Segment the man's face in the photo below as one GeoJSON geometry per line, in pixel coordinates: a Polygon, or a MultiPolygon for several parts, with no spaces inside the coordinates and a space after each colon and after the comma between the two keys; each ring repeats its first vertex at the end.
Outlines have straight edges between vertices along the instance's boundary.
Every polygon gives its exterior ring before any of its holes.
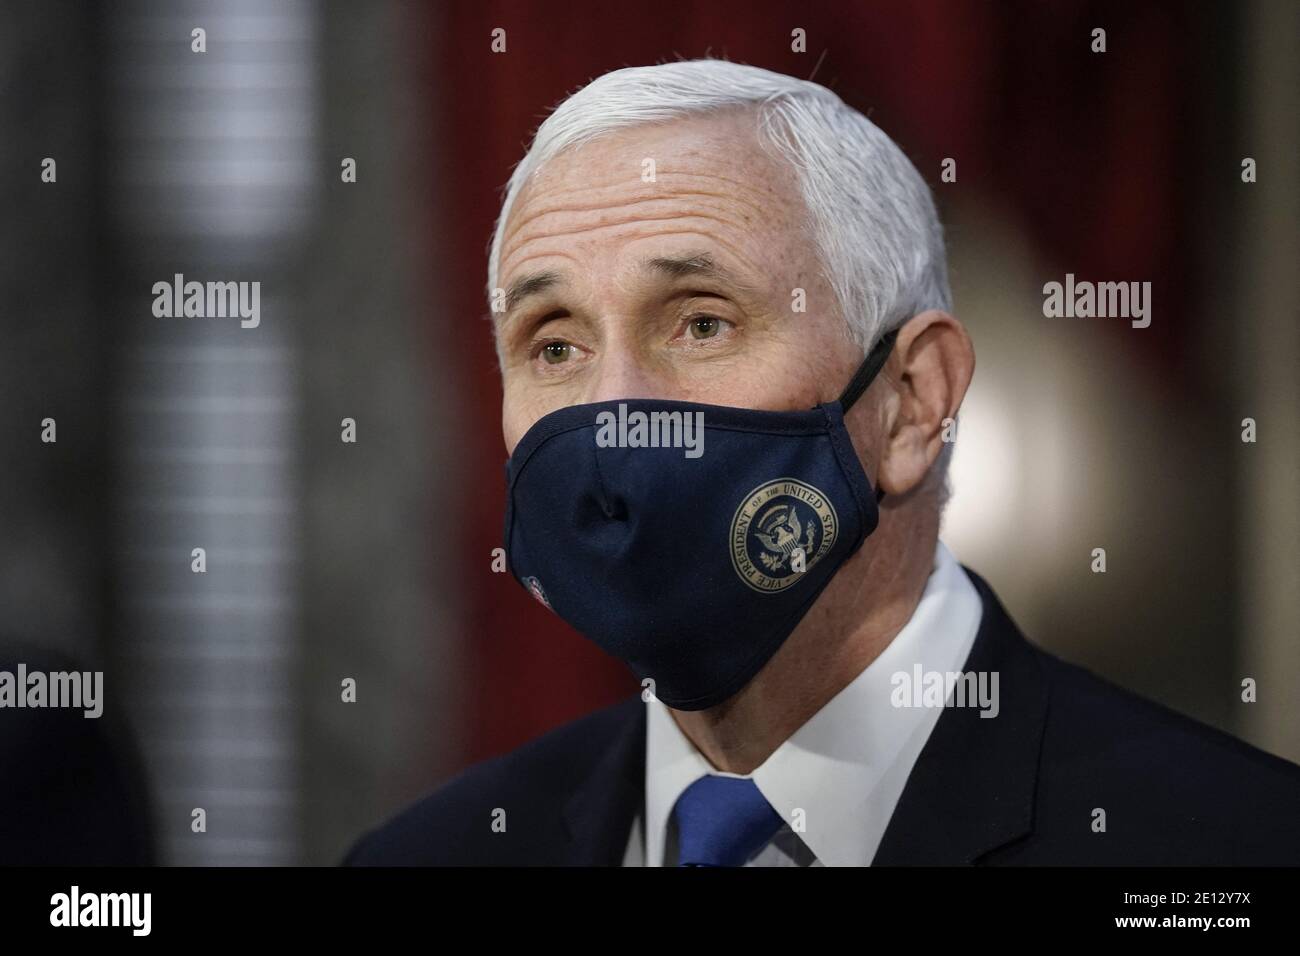
{"type": "Polygon", "coordinates": [[[509,450],[540,417],[565,406],[624,398],[669,399],[771,410],[804,409],[837,396],[861,360],[861,350],[851,342],[830,288],[819,275],[812,239],[793,170],[759,146],[751,113],[732,112],[723,116],[689,118],[610,134],[551,160],[522,190],[509,217],[502,244],[498,285],[519,293],[505,313],[495,316],[503,373],[503,432],[509,450]],[[803,289],[806,311],[796,312],[795,289],[803,289]],[[655,181],[642,180],[652,159],[655,181]]]}

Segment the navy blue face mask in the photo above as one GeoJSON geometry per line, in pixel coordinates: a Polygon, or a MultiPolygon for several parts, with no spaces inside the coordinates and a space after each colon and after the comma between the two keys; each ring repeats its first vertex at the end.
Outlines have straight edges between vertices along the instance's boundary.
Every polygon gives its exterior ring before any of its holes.
{"type": "Polygon", "coordinates": [[[522,438],[507,463],[506,553],[511,573],[538,599],[603,649],[626,662],[662,702],[675,709],[698,710],[721,703],[741,689],[778,650],[837,571],[877,526],[877,499],[845,429],[844,416],[881,369],[897,334],[892,331],[871,351],[840,398],[805,411],[777,412],[661,400],[621,400],[567,407],[541,418],[522,438]]]}

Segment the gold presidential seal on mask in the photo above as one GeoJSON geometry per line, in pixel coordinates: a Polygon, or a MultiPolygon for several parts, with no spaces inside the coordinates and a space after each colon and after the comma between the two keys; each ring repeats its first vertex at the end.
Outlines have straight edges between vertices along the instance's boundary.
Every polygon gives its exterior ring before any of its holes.
{"type": "Polygon", "coordinates": [[[752,588],[763,593],[779,592],[793,585],[833,547],[838,533],[838,516],[829,499],[815,487],[791,478],[782,478],[759,486],[744,498],[737,509],[731,525],[731,556],[736,573],[752,588]]]}

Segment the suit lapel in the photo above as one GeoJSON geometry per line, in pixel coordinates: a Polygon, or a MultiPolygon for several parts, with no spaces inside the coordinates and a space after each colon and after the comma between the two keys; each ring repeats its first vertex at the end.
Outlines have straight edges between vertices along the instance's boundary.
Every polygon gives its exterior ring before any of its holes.
{"type": "Polygon", "coordinates": [[[999,712],[995,718],[982,718],[978,707],[945,708],[912,771],[873,861],[873,865],[971,864],[986,853],[1031,832],[1039,753],[1048,703],[1048,687],[1034,651],[1015,626],[986,582],[967,569],[984,605],[980,627],[964,670],[999,674],[999,712]]]}
{"type": "Polygon", "coordinates": [[[632,824],[644,807],[646,716],[645,705],[639,696],[628,702],[629,715],[586,779],[576,790],[564,807],[563,816],[568,842],[565,852],[565,864],[570,865],[593,866],[621,866],[632,824]]]}
{"type": "MultiPolygon", "coordinates": [[[[980,627],[964,670],[999,674],[999,712],[996,718],[981,718],[979,708],[945,708],[912,771],[873,861],[873,865],[967,864],[1031,831],[1039,752],[1048,703],[1048,688],[1035,654],[983,579],[966,569],[980,595],[983,608],[980,627]]],[[[566,803],[562,813],[567,840],[562,861],[569,865],[620,866],[633,822],[644,809],[646,713],[639,696],[628,703],[629,714],[589,774],[566,803]]]]}

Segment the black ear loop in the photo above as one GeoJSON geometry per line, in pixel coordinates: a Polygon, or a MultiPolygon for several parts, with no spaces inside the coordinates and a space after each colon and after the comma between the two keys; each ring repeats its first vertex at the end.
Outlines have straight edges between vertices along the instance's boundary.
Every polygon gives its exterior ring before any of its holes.
{"type": "MultiPolygon", "coordinates": [[[[868,354],[839,398],[842,413],[846,414],[849,410],[860,398],[878,374],[885,363],[892,349],[898,334],[899,329],[893,329],[882,337],[868,354]]],[[[876,493],[877,504],[884,498],[883,490],[877,488],[876,493]]]]}

